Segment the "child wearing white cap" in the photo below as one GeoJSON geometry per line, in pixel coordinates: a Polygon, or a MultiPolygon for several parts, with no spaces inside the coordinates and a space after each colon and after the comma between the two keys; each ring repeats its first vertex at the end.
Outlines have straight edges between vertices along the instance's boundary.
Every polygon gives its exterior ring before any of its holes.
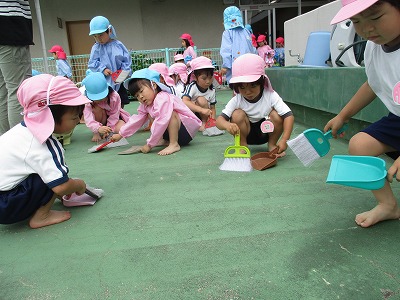
{"type": "Polygon", "coordinates": [[[182,97],[183,102],[202,120],[202,125],[199,130],[204,131],[206,122],[210,118],[216,119],[216,103],[217,103],[215,90],[213,86],[214,74],[214,67],[211,60],[203,55],[192,60],[189,64],[189,68],[191,72],[189,76],[190,83],[186,87],[182,97]]]}
{"type": "Polygon", "coordinates": [[[364,57],[366,75],[368,79],[359,89],[337,116],[330,120],[325,126],[324,131],[332,129],[332,134],[336,137],[337,130],[352,117],[369,104],[378,98],[382,101],[389,111],[388,115],[377,121],[353,136],[349,142],[349,151],[350,155],[377,156],[386,153],[396,160],[388,170],[387,181],[382,189],[372,191],[378,203],[373,209],[356,215],[355,222],[362,227],[369,227],[381,221],[400,218],[400,209],[389,183],[395,178],[400,182],[400,73],[399,69],[400,63],[400,1],[396,0],[342,0],[342,7],[330,23],[335,24],[350,19],[353,23],[356,33],[367,40],[364,57]]]}
{"type": "Polygon", "coordinates": [[[97,142],[106,137],[111,133],[118,133],[120,128],[127,122],[130,116],[128,112],[121,108],[121,100],[119,94],[112,89],[108,84],[103,74],[99,72],[93,72],[84,78],[81,85],[85,87],[85,94],[92,102],[85,105],[84,116],[85,124],[93,133],[92,141],[97,142]]]}
{"type": "Polygon", "coordinates": [[[80,179],[73,179],[68,177],[68,168],[65,162],[64,150],[61,144],[51,135],[55,133],[60,134],[72,131],[79,122],[85,104],[90,102],[79,90],[71,80],[60,76],[55,77],[48,74],[41,74],[23,81],[17,92],[18,99],[23,109],[24,120],[19,124],[15,126],[0,137],[0,147],[2,151],[0,158],[0,224],[11,224],[30,218],[29,224],[32,229],[55,224],[68,220],[71,216],[68,211],[53,211],[51,208],[56,198],[75,193],[79,195],[85,193],[86,183],[80,179]]]}
{"type": "Polygon", "coordinates": [[[180,99],[170,93],[170,89],[160,82],[160,75],[157,71],[146,68],[134,72],[130,78],[124,82],[124,87],[128,89],[130,93],[136,97],[140,103],[137,115],[132,115],[126,124],[122,126],[119,133],[112,136],[112,141],[118,141],[123,137],[129,137],[139,130],[145,124],[149,115],[153,120],[151,127],[151,134],[145,145],[140,147],[140,152],[145,153],[150,152],[153,147],[167,145],[167,147],[157,153],[163,156],[172,154],[180,150],[181,146],[189,144],[196,134],[201,124],[201,122],[180,99]]]}
{"type": "Polygon", "coordinates": [[[95,43],[92,47],[88,64],[89,69],[94,72],[102,72],[106,77],[108,85],[112,87],[120,96],[122,104],[122,107],[130,102],[125,88],[121,88],[121,83],[113,81],[112,75],[124,70],[128,77],[132,72],[131,68],[132,60],[130,53],[122,42],[117,39],[116,31],[107,18],[100,16],[95,16],[90,22],[90,31],[89,35],[94,37],[95,43]]]}
{"type": "Polygon", "coordinates": [[[253,145],[259,145],[268,143],[269,152],[278,147],[278,157],[285,156],[284,152],[287,148],[287,141],[290,137],[293,128],[294,120],[293,114],[291,110],[278,94],[274,91],[268,78],[265,74],[265,62],[261,57],[255,54],[244,54],[236,59],[232,66],[232,77],[230,83],[237,94],[229,101],[218,118],[216,124],[219,129],[226,130],[233,135],[240,134],[240,142],[242,146],[253,145]]]}

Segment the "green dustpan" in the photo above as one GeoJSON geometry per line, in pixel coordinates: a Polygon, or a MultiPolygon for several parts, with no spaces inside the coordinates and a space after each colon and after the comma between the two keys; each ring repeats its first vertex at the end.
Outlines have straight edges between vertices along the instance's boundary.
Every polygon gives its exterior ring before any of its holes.
{"type": "Polygon", "coordinates": [[[380,189],[384,186],[387,174],[385,161],[377,157],[369,156],[360,156],[338,155],[333,156],[330,168],[326,182],[364,189],[371,190],[376,190],[380,189]]]}

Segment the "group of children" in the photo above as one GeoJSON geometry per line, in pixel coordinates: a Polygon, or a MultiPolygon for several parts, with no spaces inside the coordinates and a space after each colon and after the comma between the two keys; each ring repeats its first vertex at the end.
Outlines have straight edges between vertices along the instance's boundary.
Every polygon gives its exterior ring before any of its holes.
{"type": "MultiPolygon", "coordinates": [[[[268,144],[268,150],[278,149],[278,153],[283,156],[292,131],[294,120],[293,114],[288,106],[273,88],[265,72],[265,61],[255,53],[242,54],[232,61],[230,83],[236,94],[217,117],[215,111],[215,96],[209,91],[213,68],[211,62],[204,57],[191,59],[189,76],[195,80],[187,86],[181,98],[173,94],[171,88],[166,85],[168,81],[176,83],[177,79],[185,81],[178,72],[168,79],[169,73],[156,71],[160,66],[138,70],[123,82],[122,88],[129,91],[140,103],[137,113],[128,117],[120,107],[120,96],[106,78],[114,71],[101,63],[100,59],[93,59],[90,64],[99,71],[88,75],[84,81],[86,98],[68,78],[44,74],[33,77],[23,82],[18,91],[18,98],[23,108],[24,121],[8,131],[0,137],[2,152],[0,159],[1,172],[0,179],[0,224],[9,224],[30,218],[29,224],[33,229],[62,222],[70,218],[69,212],[52,212],[51,207],[56,198],[73,193],[84,194],[86,185],[82,180],[69,178],[62,145],[52,137],[53,133],[70,132],[78,123],[83,112],[93,128],[100,135],[111,135],[113,141],[130,136],[140,129],[149,117],[153,120],[150,137],[139,150],[145,154],[158,145],[167,145],[158,154],[166,155],[176,152],[193,139],[207,117],[216,117],[217,127],[233,135],[240,134],[241,145],[268,144]],[[268,120],[274,129],[270,131],[262,124],[268,120]]],[[[336,23],[350,18],[359,34],[368,40],[365,57],[368,80],[338,115],[326,124],[325,130],[331,129],[334,136],[339,128],[354,115],[378,96],[389,109],[390,114],[354,136],[349,142],[349,152],[353,155],[378,155],[388,152],[400,151],[399,134],[396,125],[399,121],[400,111],[394,96],[400,94],[400,74],[397,68],[400,57],[400,4],[393,0],[342,0],[343,7],[331,22],[336,23]]],[[[389,183],[395,178],[400,181],[400,157],[388,170],[388,181],[383,188],[373,192],[379,204],[374,209],[356,216],[356,223],[364,228],[384,220],[400,218],[400,210],[389,183]]],[[[99,44],[115,31],[108,23],[106,31],[93,33],[99,44]]],[[[104,54],[98,44],[93,51],[98,51],[97,58],[104,54]]]]}

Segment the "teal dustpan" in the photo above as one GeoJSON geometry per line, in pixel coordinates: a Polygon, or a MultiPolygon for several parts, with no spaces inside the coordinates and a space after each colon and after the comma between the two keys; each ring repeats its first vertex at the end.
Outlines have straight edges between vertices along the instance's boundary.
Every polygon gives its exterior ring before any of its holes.
{"type": "Polygon", "coordinates": [[[384,186],[387,173],[385,160],[371,156],[360,156],[338,155],[333,156],[330,168],[326,182],[364,189],[371,190],[376,190],[380,189],[384,186]]]}

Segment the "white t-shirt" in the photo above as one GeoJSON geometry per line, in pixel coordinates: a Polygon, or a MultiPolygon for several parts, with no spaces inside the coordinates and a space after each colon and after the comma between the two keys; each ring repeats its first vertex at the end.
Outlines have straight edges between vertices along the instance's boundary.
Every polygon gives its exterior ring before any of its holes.
{"type": "Polygon", "coordinates": [[[365,67],[368,83],[372,89],[388,109],[392,113],[400,117],[400,103],[396,103],[393,98],[393,90],[396,84],[400,82],[400,45],[396,48],[398,49],[384,50],[382,46],[369,41],[368,40],[364,54],[365,60],[365,67]]]}
{"type": "Polygon", "coordinates": [[[209,88],[204,92],[200,91],[195,81],[194,81],[187,85],[186,87],[182,97],[186,96],[190,98],[192,102],[196,102],[197,98],[201,96],[206,98],[207,102],[208,100],[209,105],[214,105],[217,103],[215,93],[215,89],[211,89],[209,88]]]}
{"type": "Polygon", "coordinates": [[[255,123],[263,119],[267,118],[274,108],[280,116],[282,116],[292,111],[288,106],[276,92],[271,92],[265,89],[264,90],[262,96],[257,102],[253,103],[246,100],[242,95],[238,94],[230,100],[222,111],[222,114],[226,115],[227,117],[231,118],[233,111],[237,109],[241,109],[248,115],[250,123],[255,123]]]}
{"type": "Polygon", "coordinates": [[[42,144],[34,137],[28,128],[20,123],[12,128],[4,134],[0,136],[0,147],[1,151],[0,160],[0,191],[8,191],[14,188],[31,174],[38,174],[47,185],[52,188],[68,181],[68,168],[65,162],[64,155],[64,149],[57,139],[51,137],[42,144]]]}

